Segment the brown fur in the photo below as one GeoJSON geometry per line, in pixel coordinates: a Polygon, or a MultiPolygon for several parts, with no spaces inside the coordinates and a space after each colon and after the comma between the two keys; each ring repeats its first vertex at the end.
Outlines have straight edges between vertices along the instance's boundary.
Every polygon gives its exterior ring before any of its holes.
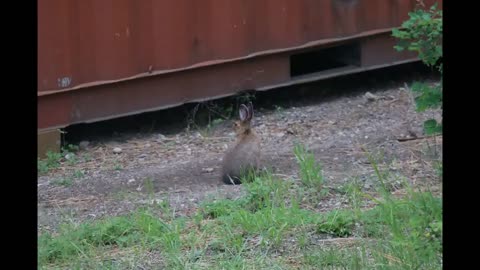
{"type": "Polygon", "coordinates": [[[240,120],[236,121],[233,126],[237,137],[237,142],[226,154],[223,161],[222,176],[222,181],[226,184],[241,184],[240,178],[246,173],[251,170],[257,170],[259,165],[260,147],[260,139],[251,127],[251,120],[253,116],[253,107],[251,103],[247,106],[242,104],[239,111],[240,116],[240,120]]]}

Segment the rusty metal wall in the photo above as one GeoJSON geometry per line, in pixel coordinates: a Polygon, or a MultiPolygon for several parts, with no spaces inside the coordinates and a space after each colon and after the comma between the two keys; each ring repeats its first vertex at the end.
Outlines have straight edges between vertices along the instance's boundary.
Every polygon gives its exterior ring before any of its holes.
{"type": "Polygon", "coordinates": [[[416,0],[139,0],[38,0],[38,92],[69,88],[85,84],[92,84],[113,80],[120,80],[134,76],[152,74],[156,71],[163,71],[182,68],[208,61],[237,58],[268,50],[296,46],[312,41],[336,37],[342,37],[376,29],[390,28],[398,25],[407,18],[407,13],[414,7],[416,0]]]}
{"type": "MultiPolygon", "coordinates": [[[[84,108],[80,111],[74,97],[87,92],[82,98],[84,107],[93,90],[92,86],[109,85],[140,78],[154,77],[167,73],[171,74],[233,61],[242,61],[303,47],[313,46],[319,42],[384,32],[389,32],[391,28],[399,26],[416,4],[417,0],[38,0],[38,95],[43,107],[39,111],[39,119],[43,118],[41,128],[70,124],[76,119],[95,119],[94,111],[102,112],[102,108],[84,108]],[[92,114],[91,118],[81,118],[79,114],[92,114]],[[55,122],[56,117],[64,120],[55,122]]],[[[123,89],[120,102],[128,102],[128,94],[123,89]]],[[[163,95],[185,95],[185,93],[167,93],[169,89],[163,89],[163,95]]],[[[434,0],[425,0],[429,6],[434,0]]],[[[131,95],[135,95],[135,89],[131,89],[131,95]]],[[[232,70],[232,77],[237,76],[232,70]]]]}

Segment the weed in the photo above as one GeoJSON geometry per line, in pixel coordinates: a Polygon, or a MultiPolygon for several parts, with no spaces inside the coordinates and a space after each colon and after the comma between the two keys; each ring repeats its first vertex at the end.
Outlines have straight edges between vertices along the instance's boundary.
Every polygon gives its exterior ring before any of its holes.
{"type": "Polygon", "coordinates": [[[352,235],[355,223],[353,211],[341,210],[337,210],[339,211],[334,211],[329,213],[323,217],[320,223],[317,228],[317,233],[324,233],[331,234],[338,237],[344,237],[352,235]]]}
{"type": "Polygon", "coordinates": [[[117,161],[115,161],[113,167],[114,170],[118,171],[123,170],[123,166],[117,161]]]}
{"type": "Polygon", "coordinates": [[[313,269],[364,269],[366,264],[364,253],[360,250],[349,248],[344,248],[340,249],[336,248],[323,248],[307,252],[303,255],[302,260],[305,266],[316,267],[313,269]]]}
{"type": "Polygon", "coordinates": [[[73,183],[73,179],[70,177],[63,177],[59,178],[52,180],[52,184],[61,186],[68,187],[72,185],[73,183]]]}
{"type": "Polygon", "coordinates": [[[73,172],[73,176],[76,178],[80,178],[84,177],[84,172],[80,170],[76,170],[73,172]]]}
{"type": "Polygon", "coordinates": [[[350,205],[356,210],[360,209],[363,205],[364,198],[363,197],[362,191],[362,187],[359,180],[357,178],[353,178],[352,180],[345,184],[342,188],[343,192],[347,195],[350,205]]]}
{"type": "Polygon", "coordinates": [[[243,184],[247,192],[246,196],[236,200],[218,200],[214,202],[206,202],[201,205],[200,211],[204,217],[213,218],[217,218],[222,216],[226,216],[241,209],[245,209],[251,212],[255,212],[261,209],[277,207],[285,207],[286,204],[289,198],[289,191],[292,185],[292,182],[275,178],[269,171],[255,177],[255,180],[251,182],[247,182],[243,184]]]}
{"type": "Polygon", "coordinates": [[[78,152],[79,148],[79,146],[71,144],[69,144],[63,147],[62,148],[62,152],[65,154],[71,153],[75,153],[78,152]]]}
{"type": "Polygon", "coordinates": [[[143,186],[144,184],[146,190],[150,197],[151,198],[153,198],[153,196],[155,192],[154,186],[153,182],[151,178],[146,178],[143,183],[143,186]]]}
{"type": "Polygon", "coordinates": [[[443,163],[441,161],[437,161],[435,162],[434,163],[434,167],[437,174],[440,179],[444,178],[443,177],[443,163]]]}
{"type": "Polygon", "coordinates": [[[69,144],[61,149],[60,153],[51,151],[48,151],[44,159],[37,158],[37,169],[40,174],[46,174],[51,170],[57,168],[61,165],[62,159],[70,165],[74,165],[77,161],[76,157],[74,153],[78,151],[78,146],[73,145],[69,144]]]}
{"type": "MultiPolygon", "coordinates": [[[[324,190],[324,178],[323,178],[321,165],[315,161],[314,155],[309,151],[303,145],[296,143],[294,147],[294,153],[298,164],[300,168],[301,183],[307,187],[316,189],[318,191],[324,190]]],[[[321,192],[324,193],[325,191],[321,192]]]]}
{"type": "Polygon", "coordinates": [[[93,160],[92,156],[90,154],[86,153],[83,155],[83,158],[85,162],[89,162],[93,160]]]}
{"type": "Polygon", "coordinates": [[[60,166],[60,160],[62,159],[62,155],[63,154],[55,152],[49,151],[46,154],[46,158],[44,159],[38,159],[37,162],[37,168],[39,172],[40,173],[44,174],[48,172],[49,170],[57,168],[60,166]]]}
{"type": "Polygon", "coordinates": [[[244,204],[244,200],[217,200],[219,201],[209,202],[205,202],[201,204],[200,209],[200,210],[202,214],[205,218],[212,218],[214,219],[219,217],[228,215],[242,208],[243,204],[244,204]]]}
{"type": "Polygon", "coordinates": [[[211,135],[214,129],[219,125],[224,122],[225,119],[230,119],[232,115],[233,110],[232,106],[222,106],[212,101],[207,101],[209,102],[199,103],[190,111],[188,113],[186,121],[187,121],[187,131],[191,131],[192,127],[200,133],[203,137],[207,137],[211,135]]]}
{"type": "Polygon", "coordinates": [[[305,229],[302,228],[302,229],[298,235],[297,238],[299,248],[304,249],[302,248],[306,248],[310,241],[309,240],[309,236],[305,230],[305,229]]]}
{"type": "Polygon", "coordinates": [[[246,104],[250,102],[253,102],[256,98],[255,93],[253,93],[245,92],[235,97],[237,101],[237,104],[246,104]]]}

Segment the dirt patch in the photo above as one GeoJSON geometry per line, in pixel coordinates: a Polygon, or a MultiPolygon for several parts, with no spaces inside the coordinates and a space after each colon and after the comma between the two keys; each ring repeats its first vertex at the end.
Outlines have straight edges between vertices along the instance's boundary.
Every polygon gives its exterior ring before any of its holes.
{"type": "MultiPolygon", "coordinates": [[[[204,136],[199,132],[183,132],[170,136],[155,134],[128,137],[121,141],[105,141],[91,142],[89,146],[75,154],[75,162],[65,162],[62,167],[38,179],[39,229],[53,230],[67,218],[80,221],[99,218],[105,215],[116,215],[129,212],[141,205],[167,200],[178,215],[188,215],[194,212],[200,202],[209,197],[220,197],[235,198],[242,194],[242,186],[226,186],[220,182],[220,162],[225,149],[234,139],[228,120],[214,128],[209,136],[204,136]],[[72,180],[69,185],[58,185],[56,179],[67,177],[72,180]]],[[[426,180],[438,183],[432,158],[441,154],[441,137],[400,142],[396,139],[423,135],[422,122],[429,117],[440,118],[440,111],[428,111],[419,115],[414,109],[411,94],[402,87],[403,81],[392,86],[370,90],[377,98],[361,93],[345,95],[327,101],[300,107],[280,108],[276,111],[256,110],[254,126],[257,132],[262,138],[262,159],[264,165],[283,178],[298,179],[298,169],[292,150],[295,142],[303,143],[314,152],[317,159],[323,166],[324,175],[329,186],[341,186],[354,178],[362,182],[366,189],[374,187],[375,172],[367,153],[376,158],[380,167],[400,176],[404,176],[414,183],[426,184],[426,180]]],[[[340,196],[330,196],[318,206],[322,211],[343,205],[345,199],[340,196]]]]}

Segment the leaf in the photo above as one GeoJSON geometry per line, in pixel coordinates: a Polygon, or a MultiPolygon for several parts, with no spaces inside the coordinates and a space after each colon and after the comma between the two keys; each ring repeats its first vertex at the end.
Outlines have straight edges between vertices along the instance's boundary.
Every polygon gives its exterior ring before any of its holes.
{"type": "Polygon", "coordinates": [[[431,19],[431,15],[428,13],[426,13],[422,15],[422,19],[427,21],[431,19]]]}
{"type": "Polygon", "coordinates": [[[396,28],[395,28],[393,29],[392,30],[392,36],[397,37],[400,35],[400,30],[396,28]]]}
{"type": "Polygon", "coordinates": [[[402,47],[397,45],[393,47],[395,48],[394,49],[400,52],[403,51],[404,51],[404,47],[402,47]]]}
{"type": "Polygon", "coordinates": [[[432,87],[425,83],[416,82],[411,86],[412,91],[417,95],[415,98],[417,109],[420,112],[430,108],[437,108],[442,105],[443,96],[442,95],[441,86],[432,87]]]}
{"type": "Polygon", "coordinates": [[[438,123],[437,122],[435,119],[430,119],[424,122],[424,131],[426,135],[441,134],[442,132],[442,125],[438,123]]]}

